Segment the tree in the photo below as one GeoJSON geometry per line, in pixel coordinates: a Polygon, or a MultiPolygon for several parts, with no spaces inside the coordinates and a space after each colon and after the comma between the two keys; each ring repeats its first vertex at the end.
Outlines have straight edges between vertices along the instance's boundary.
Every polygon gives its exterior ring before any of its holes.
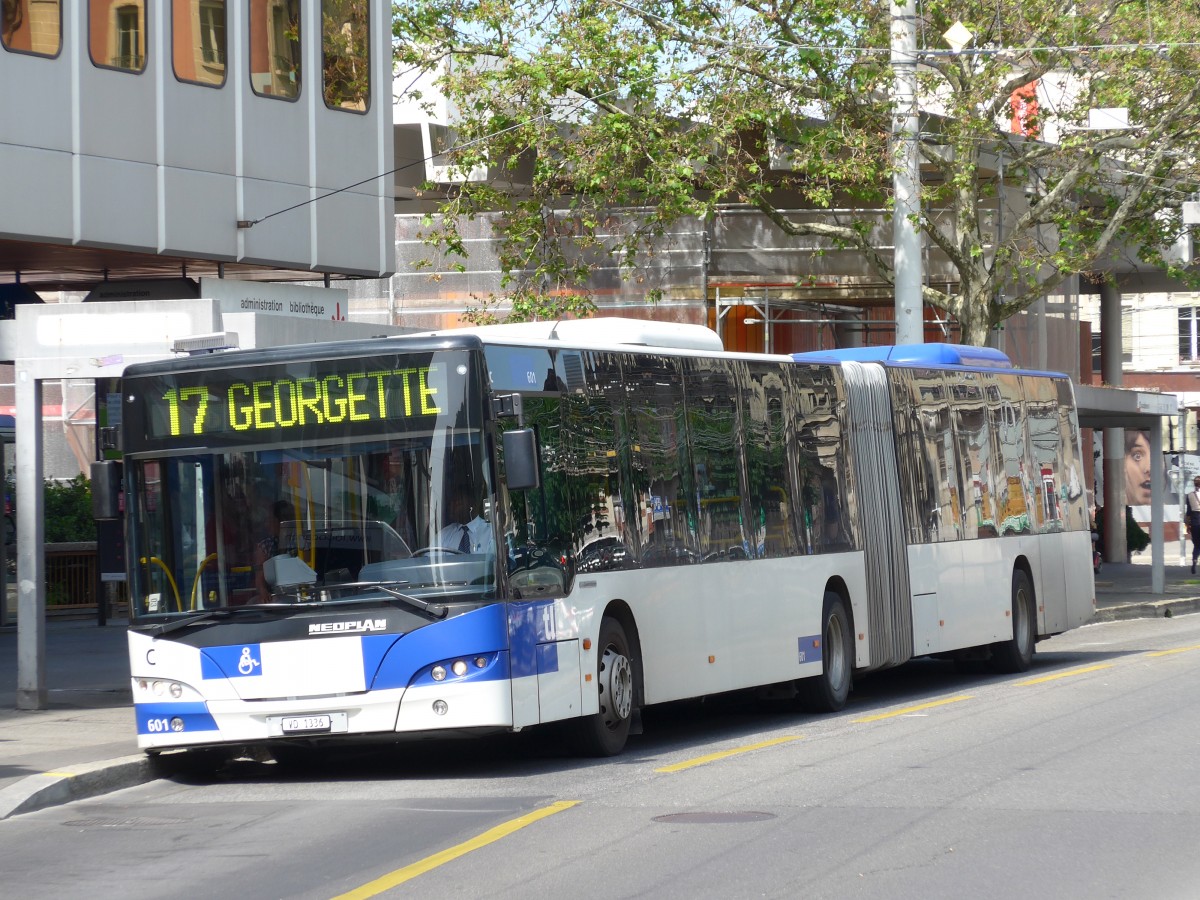
{"type": "MultiPolygon", "coordinates": [[[[452,252],[465,252],[456,230],[458,218],[500,210],[504,284],[527,313],[545,311],[552,294],[579,300],[596,254],[619,254],[631,268],[669,226],[684,216],[713,217],[725,203],[751,204],[787,235],[817,235],[835,246],[855,248],[884,283],[894,283],[891,256],[878,250],[877,218],[843,213],[800,219],[786,211],[799,206],[843,210],[890,206],[893,74],[889,64],[890,11],[883,3],[769,0],[409,0],[395,7],[394,30],[399,64],[440,73],[439,86],[460,115],[453,159],[464,171],[486,163],[492,178],[464,185],[447,199],[431,236],[452,252]],[[643,210],[618,239],[604,242],[597,235],[615,208],[643,210]],[[789,157],[790,172],[769,169],[770,151],[789,157]],[[562,242],[563,220],[570,221],[571,242],[562,242]]],[[[954,316],[966,342],[981,344],[994,326],[1044,296],[1072,274],[1101,275],[1116,253],[1166,267],[1164,252],[1182,232],[1180,205],[1199,183],[1194,144],[1200,131],[1200,23],[1183,5],[1154,0],[925,1],[918,15],[922,193],[918,227],[959,276],[953,294],[925,286],[923,301],[954,316]],[[1088,130],[1089,109],[1126,108],[1129,128],[1088,130]],[[941,36],[960,19],[973,39],[958,53],[941,36]]]]}

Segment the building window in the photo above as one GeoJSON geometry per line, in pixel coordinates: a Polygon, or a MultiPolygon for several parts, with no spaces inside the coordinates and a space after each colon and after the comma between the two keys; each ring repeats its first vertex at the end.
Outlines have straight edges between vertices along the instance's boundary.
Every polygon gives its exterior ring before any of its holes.
{"type": "Polygon", "coordinates": [[[57,56],[61,49],[62,39],[62,17],[60,0],[3,0],[0,4],[0,40],[6,50],[48,57],[57,56]]]}
{"type": "Polygon", "coordinates": [[[177,78],[187,82],[219,86],[224,83],[226,75],[226,0],[173,0],[172,15],[174,71],[177,78]]]}
{"type": "Polygon", "coordinates": [[[1200,363],[1200,340],[1198,340],[1198,314],[1200,314],[1200,307],[1180,307],[1178,320],[1179,334],[1179,364],[1200,363]]]}
{"type": "Polygon", "coordinates": [[[300,0],[252,0],[249,27],[251,87],[257,95],[282,99],[297,99],[301,89],[301,25],[300,0]]]}
{"type": "Polygon", "coordinates": [[[367,109],[370,98],[370,43],[369,26],[370,10],[368,0],[322,0],[322,17],[323,91],[325,103],[329,108],[363,112],[367,109]]]}
{"type": "Polygon", "coordinates": [[[146,13],[144,0],[91,0],[89,7],[89,49],[93,63],[97,66],[141,73],[145,68],[145,53],[146,13]]]}
{"type": "Polygon", "coordinates": [[[1123,365],[1133,363],[1134,330],[1134,317],[1132,309],[1123,309],[1121,313],[1121,359],[1123,365]]]}

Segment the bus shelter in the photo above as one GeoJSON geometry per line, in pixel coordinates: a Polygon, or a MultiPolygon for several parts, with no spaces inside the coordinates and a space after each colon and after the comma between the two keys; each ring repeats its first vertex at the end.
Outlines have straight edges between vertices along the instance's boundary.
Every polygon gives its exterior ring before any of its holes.
{"type": "Polygon", "coordinates": [[[1148,432],[1150,440],[1151,475],[1151,591],[1159,595],[1165,591],[1164,509],[1166,498],[1162,438],[1162,419],[1173,419],[1178,413],[1178,401],[1175,395],[1077,384],[1075,391],[1081,427],[1104,431],[1103,479],[1105,508],[1122,510],[1119,518],[1122,528],[1105,528],[1105,551],[1108,559],[1125,559],[1123,510],[1126,506],[1124,468],[1124,430],[1130,429],[1148,432]]]}
{"type": "Polygon", "coordinates": [[[347,291],[295,285],[241,282],[224,279],[200,279],[200,298],[93,302],[18,306],[15,319],[0,321],[0,358],[13,360],[16,398],[16,490],[22,500],[16,513],[17,557],[18,709],[44,709],[47,704],[45,645],[46,607],[43,518],[43,382],[60,379],[93,379],[98,384],[120,378],[128,365],[190,353],[365,338],[400,333],[407,330],[375,323],[345,321],[347,291]]]}

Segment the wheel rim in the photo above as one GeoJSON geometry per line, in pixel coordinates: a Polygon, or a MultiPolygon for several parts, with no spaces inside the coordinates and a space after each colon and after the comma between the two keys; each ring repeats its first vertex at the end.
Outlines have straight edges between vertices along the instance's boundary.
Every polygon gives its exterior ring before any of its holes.
{"type": "Polygon", "coordinates": [[[831,615],[827,621],[825,642],[827,679],[830,685],[836,689],[844,683],[848,667],[848,662],[845,644],[845,634],[842,621],[837,615],[831,615]]]}
{"type": "Polygon", "coordinates": [[[611,645],[605,649],[601,662],[600,692],[601,710],[606,726],[610,728],[616,728],[630,716],[632,710],[633,690],[632,668],[628,658],[616,648],[611,645]]]}
{"type": "Polygon", "coordinates": [[[1014,601],[1014,638],[1018,649],[1023,656],[1027,654],[1031,645],[1031,619],[1029,597],[1024,587],[1018,589],[1014,601]]]}

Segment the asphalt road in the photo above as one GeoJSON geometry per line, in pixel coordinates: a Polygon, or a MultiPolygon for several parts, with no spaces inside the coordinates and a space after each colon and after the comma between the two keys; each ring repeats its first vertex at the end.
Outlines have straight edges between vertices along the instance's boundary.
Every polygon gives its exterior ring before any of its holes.
{"type": "Polygon", "coordinates": [[[0,822],[0,882],[6,895],[25,898],[231,898],[368,896],[570,898],[676,897],[1173,898],[1200,895],[1200,782],[1195,778],[1200,729],[1200,615],[1091,625],[1040,645],[1033,670],[1020,677],[957,671],[950,664],[924,660],[862,682],[843,714],[815,718],[741,696],[654,710],[624,756],[608,761],[577,761],[562,753],[552,738],[418,745],[391,752],[322,760],[315,770],[244,761],[211,779],[162,781],[0,822]]]}

